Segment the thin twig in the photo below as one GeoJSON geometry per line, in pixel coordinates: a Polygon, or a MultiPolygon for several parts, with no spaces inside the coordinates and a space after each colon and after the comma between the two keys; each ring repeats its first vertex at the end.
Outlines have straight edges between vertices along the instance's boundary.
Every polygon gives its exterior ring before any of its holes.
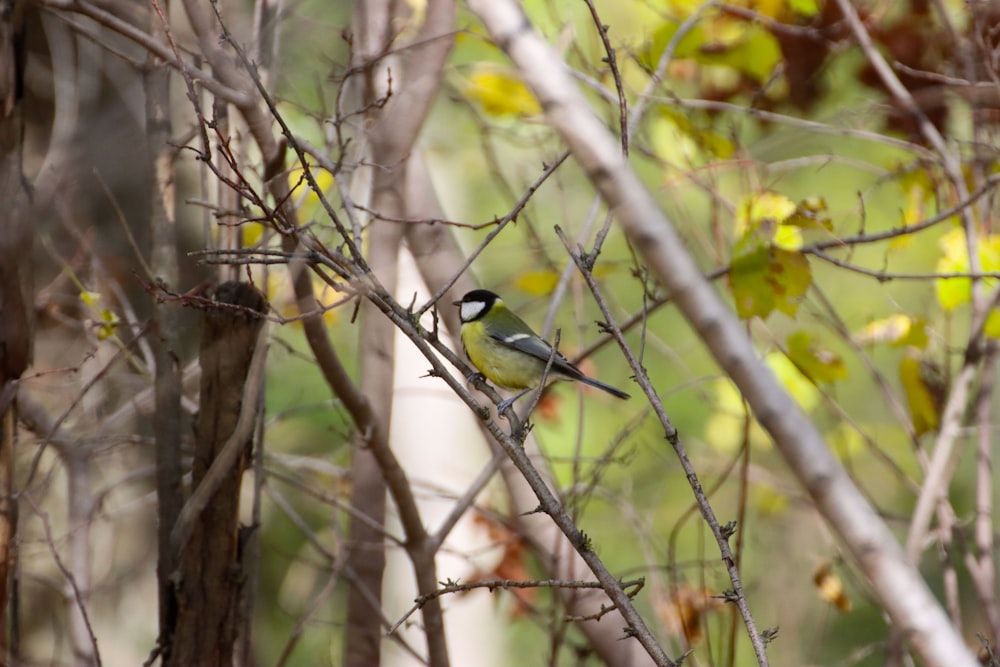
{"type": "Polygon", "coordinates": [[[665,437],[675,451],[690,484],[703,517],[715,538],[735,593],[729,601],[735,602],[741,614],[759,666],[768,667],[765,643],[757,627],[744,594],[741,577],[736,565],[736,560],[728,541],[733,533],[728,527],[724,528],[719,522],[700,482],[697,474],[687,455],[686,450],[662,403],[645,369],[640,363],[625,340],[622,331],[617,325],[599,286],[581,255],[571,247],[561,229],[557,225],[556,232],[579,269],[604,317],[603,327],[612,335],[633,371],[635,380],[641,387],[665,432],[665,437]]]}

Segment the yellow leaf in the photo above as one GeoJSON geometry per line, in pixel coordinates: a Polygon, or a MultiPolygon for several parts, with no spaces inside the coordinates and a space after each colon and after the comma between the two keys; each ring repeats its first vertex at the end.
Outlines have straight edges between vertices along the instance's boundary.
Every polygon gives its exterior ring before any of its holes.
{"type": "Polygon", "coordinates": [[[742,234],[767,222],[773,223],[774,227],[781,224],[796,211],[796,205],[788,197],[772,191],[763,191],[744,198],[737,210],[736,225],[737,232],[742,234]]]}
{"type": "Polygon", "coordinates": [[[928,340],[926,322],[921,319],[914,319],[902,314],[898,314],[870,322],[859,332],[852,337],[858,345],[869,345],[881,342],[887,342],[895,346],[909,346],[921,349],[926,347],[928,340]]]}
{"type": "MultiPolygon", "coordinates": [[[[734,455],[742,445],[744,440],[744,425],[746,417],[746,410],[740,393],[731,380],[723,378],[716,381],[712,390],[713,396],[711,402],[715,412],[706,421],[703,432],[705,441],[713,450],[726,455],[734,455]]],[[[767,446],[770,442],[760,426],[753,420],[750,433],[750,441],[753,446],[767,446]]]]}
{"type": "Polygon", "coordinates": [[[783,513],[788,507],[789,503],[788,496],[769,484],[765,483],[759,483],[753,485],[750,490],[750,498],[751,506],[759,513],[765,515],[775,515],[783,513]]]}
{"type": "Polygon", "coordinates": [[[827,436],[827,441],[831,450],[839,459],[844,460],[850,459],[860,453],[865,447],[864,441],[857,429],[846,423],[840,422],[827,436]]]}
{"type": "Polygon", "coordinates": [[[656,155],[668,163],[692,164],[699,161],[699,156],[705,153],[720,159],[728,159],[735,151],[735,146],[728,138],[705,128],[697,126],[688,116],[664,105],[660,105],[656,116],[650,119],[649,130],[650,142],[656,155]]]}
{"type": "Polygon", "coordinates": [[[986,335],[996,339],[1000,339],[1000,311],[993,309],[987,317],[984,327],[984,332],[986,335]]]}
{"type": "Polygon", "coordinates": [[[765,361],[788,392],[806,412],[813,410],[818,404],[820,400],[820,393],[816,386],[805,377],[791,362],[784,354],[775,352],[767,355],[765,361]]]}
{"type": "Polygon", "coordinates": [[[786,196],[772,191],[764,191],[746,196],[737,208],[735,223],[736,233],[742,236],[738,246],[754,239],[758,241],[770,241],[773,245],[789,250],[798,250],[803,246],[802,229],[832,229],[831,221],[820,214],[826,209],[826,202],[820,197],[811,197],[797,204],[786,196]]]}
{"type": "MultiPolygon", "coordinates": [[[[943,235],[940,241],[942,256],[938,261],[936,269],[938,273],[967,273],[970,269],[966,240],[963,228],[956,228],[943,235]]],[[[967,278],[941,278],[936,281],[936,290],[938,301],[945,310],[951,310],[971,300],[971,280],[967,278]]],[[[976,252],[981,270],[985,272],[1000,272],[1000,233],[980,237],[976,246],[976,252]]],[[[997,278],[986,278],[981,281],[987,290],[992,290],[998,283],[997,278]]]]}
{"type": "Polygon", "coordinates": [[[753,0],[751,6],[761,15],[774,19],[779,19],[784,12],[785,0],[753,0]]]}
{"type": "MultiPolygon", "coordinates": [[[[930,193],[920,181],[912,180],[904,190],[905,204],[902,213],[902,222],[904,227],[909,227],[923,220],[926,204],[930,203],[930,193]]],[[[906,247],[912,244],[913,238],[912,234],[902,234],[890,240],[890,247],[896,249],[906,247]]]]}
{"type": "Polygon", "coordinates": [[[84,290],[80,291],[80,297],[83,302],[90,307],[94,307],[96,303],[100,298],[100,293],[84,290]]]}
{"type": "Polygon", "coordinates": [[[804,229],[818,229],[830,231],[833,227],[830,219],[823,214],[828,208],[825,199],[819,196],[811,196],[799,202],[794,213],[784,221],[784,225],[792,225],[804,229]]]}
{"type": "MultiPolygon", "coordinates": [[[[298,203],[300,215],[303,220],[326,219],[327,215],[320,202],[319,196],[309,185],[303,174],[303,169],[299,166],[289,170],[287,178],[291,189],[298,203]]],[[[325,195],[332,190],[335,183],[334,174],[310,164],[310,172],[318,187],[325,195]]]]}
{"type": "Polygon", "coordinates": [[[832,382],[846,378],[848,374],[843,360],[837,355],[820,347],[808,332],[802,330],[792,333],[787,339],[788,357],[800,372],[815,383],[832,382]]]}
{"type": "Polygon", "coordinates": [[[520,275],[515,282],[516,286],[526,293],[537,296],[541,296],[550,294],[557,284],[559,279],[559,274],[553,270],[538,270],[536,271],[530,271],[520,275]]]}
{"type": "Polygon", "coordinates": [[[788,250],[795,251],[801,249],[803,242],[801,231],[797,227],[789,225],[780,225],[774,235],[773,242],[774,246],[788,250]]]}
{"type": "Polygon", "coordinates": [[[265,228],[262,224],[254,222],[250,222],[242,225],[242,242],[244,247],[253,247],[258,245],[263,237],[265,228]]]}
{"type": "Polygon", "coordinates": [[[476,102],[487,114],[495,116],[520,115],[538,115],[542,112],[540,105],[525,85],[514,73],[489,63],[480,63],[475,65],[471,74],[464,85],[463,91],[467,97],[476,102]]]}
{"type": "MultiPolygon", "coordinates": [[[[703,431],[705,441],[713,450],[726,455],[734,455],[744,443],[746,410],[740,393],[730,379],[719,379],[714,384],[710,403],[715,411],[706,421],[703,431]]],[[[765,358],[765,362],[788,392],[806,412],[813,410],[820,402],[820,393],[816,386],[800,373],[784,354],[772,353],[765,358]]],[[[752,419],[748,442],[755,448],[769,448],[772,444],[770,438],[756,421],[752,419]]]]}
{"type": "Polygon", "coordinates": [[[940,414],[944,396],[943,382],[937,375],[934,365],[924,359],[918,350],[911,348],[901,361],[899,369],[900,380],[906,397],[914,430],[917,436],[936,430],[939,426],[940,414]]]}

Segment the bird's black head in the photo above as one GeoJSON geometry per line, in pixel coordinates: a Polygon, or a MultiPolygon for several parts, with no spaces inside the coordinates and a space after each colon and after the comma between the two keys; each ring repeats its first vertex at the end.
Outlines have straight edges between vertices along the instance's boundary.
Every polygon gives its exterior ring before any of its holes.
{"type": "Polygon", "coordinates": [[[470,322],[479,319],[489,312],[496,302],[500,300],[498,295],[488,290],[478,289],[466,293],[460,301],[453,302],[460,308],[460,318],[463,323],[470,322]]]}

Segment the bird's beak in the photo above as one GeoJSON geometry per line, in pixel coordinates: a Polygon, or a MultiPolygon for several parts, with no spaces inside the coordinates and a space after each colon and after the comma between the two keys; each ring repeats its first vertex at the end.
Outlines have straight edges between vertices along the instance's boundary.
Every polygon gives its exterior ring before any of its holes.
{"type": "Polygon", "coordinates": [[[452,302],[452,305],[456,306],[460,306],[462,303],[462,301],[461,300],[457,300],[452,302]]]}

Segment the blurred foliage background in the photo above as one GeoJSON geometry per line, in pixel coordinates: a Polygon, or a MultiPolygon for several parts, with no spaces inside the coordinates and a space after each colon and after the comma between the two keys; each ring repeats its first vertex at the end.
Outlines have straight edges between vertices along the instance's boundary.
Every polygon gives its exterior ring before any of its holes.
{"type": "MultiPolygon", "coordinates": [[[[601,119],[620,130],[619,85],[627,102],[629,156],[699,261],[740,314],[761,355],[822,430],[863,491],[904,540],[948,391],[965,354],[972,319],[969,245],[958,212],[927,222],[961,204],[974,212],[979,285],[992,293],[1000,271],[1000,240],[992,226],[997,106],[964,93],[998,71],[980,58],[1000,19],[995,2],[972,6],[958,0],[856,3],[870,33],[929,119],[962,159],[966,193],[959,192],[912,119],[898,108],[851,37],[836,3],[819,0],[593,0],[527,0],[523,7],[533,23],[566,59],[601,119]],[[613,69],[591,7],[615,50],[613,69]]],[[[79,396],[91,363],[105,379],[68,422],[81,438],[93,439],[95,488],[103,489],[93,520],[94,585],[87,602],[106,664],[136,664],[155,642],[148,425],[116,440],[101,425],[149,381],[140,364],[111,363],[149,312],[149,296],[133,281],[134,261],[121,223],[133,228],[140,248],[149,245],[130,195],[142,190],[129,147],[143,130],[127,112],[127,86],[137,78],[72,23],[78,89],[91,91],[65,148],[82,157],[66,181],[76,194],[42,207],[37,248],[40,322],[34,373],[27,384],[55,409],[79,396]],[[90,57],[101,63],[102,80],[84,81],[90,57]]],[[[721,520],[738,520],[738,548],[743,582],[759,626],[781,629],[768,649],[773,664],[882,666],[889,634],[880,610],[744,405],[612,223],[594,270],[619,322],[634,321],[626,336],[647,367],[721,520]]],[[[592,391],[551,387],[534,416],[535,433],[555,472],[563,499],[615,574],[648,579],[636,602],[675,654],[690,645],[692,665],[750,664],[754,657],[731,608],[715,597],[730,586],[713,541],[697,513],[686,478],[641,399],[620,404],[592,391]]],[[[330,558],[343,543],[351,423],[320,377],[297,322],[275,323],[267,375],[265,430],[268,476],[261,502],[260,563],[251,664],[340,664],[345,583],[330,580],[330,558]]],[[[471,253],[564,152],[537,103],[473,17],[460,4],[454,50],[420,141],[451,231],[471,253]]],[[[553,229],[589,247],[608,212],[571,158],[541,183],[512,223],[487,246],[470,269],[480,284],[495,291],[539,331],[560,331],[561,350],[603,381],[629,388],[629,370],[594,322],[603,319],[553,229]]],[[[337,160],[333,118],[351,53],[349,3],[287,2],[277,18],[280,56],[269,72],[278,110],[297,136],[337,160]]],[[[51,451],[42,456],[38,475],[27,477],[37,452],[24,447],[20,460],[31,510],[24,510],[23,653],[35,662],[73,663],[60,637],[66,587],[55,560],[70,531],[58,508],[60,465],[51,451]],[[56,530],[47,537],[42,524],[50,514],[56,530]]],[[[981,481],[973,444],[966,444],[949,486],[955,533],[924,548],[920,567],[941,597],[957,604],[969,643],[989,630],[963,559],[977,552],[972,530],[981,481]]],[[[498,664],[595,664],[549,591],[492,593],[508,654],[498,664]]],[[[185,250],[217,244],[200,165],[178,149],[178,218],[185,250]]],[[[28,77],[29,100],[54,114],[60,73],[40,48],[28,77]]],[[[336,244],[336,232],[294,165],[288,173],[304,221],[323,241],[336,244]]],[[[359,332],[349,302],[324,316],[343,359],[353,360],[359,332]]],[[[266,290],[278,316],[295,315],[287,279],[280,270],[246,269],[266,290]]],[[[528,551],[507,548],[496,570],[541,579],[546,575],[528,551]]],[[[191,108],[177,80],[173,100],[178,147],[191,140],[191,108]]],[[[252,40],[249,3],[220,3],[238,38],[252,40]]],[[[44,114],[29,119],[30,164],[51,147],[44,114]]],[[[247,209],[242,227],[246,245],[278,245],[247,209]]],[[[208,278],[209,270],[187,259],[181,292],[208,278]]],[[[314,165],[330,200],[342,203],[338,180],[314,165]]],[[[503,516],[506,502],[496,488],[482,511],[503,516]]],[[[64,21],[60,3],[41,3],[44,20],[64,21]]],[[[992,315],[984,325],[991,350],[1000,322],[992,315]]],[[[251,149],[247,170],[262,168],[251,149]]],[[[178,40],[191,40],[178,18],[178,40]]],[[[971,424],[959,440],[973,443],[971,424]]],[[[192,357],[197,336],[185,337],[192,357]]]]}

